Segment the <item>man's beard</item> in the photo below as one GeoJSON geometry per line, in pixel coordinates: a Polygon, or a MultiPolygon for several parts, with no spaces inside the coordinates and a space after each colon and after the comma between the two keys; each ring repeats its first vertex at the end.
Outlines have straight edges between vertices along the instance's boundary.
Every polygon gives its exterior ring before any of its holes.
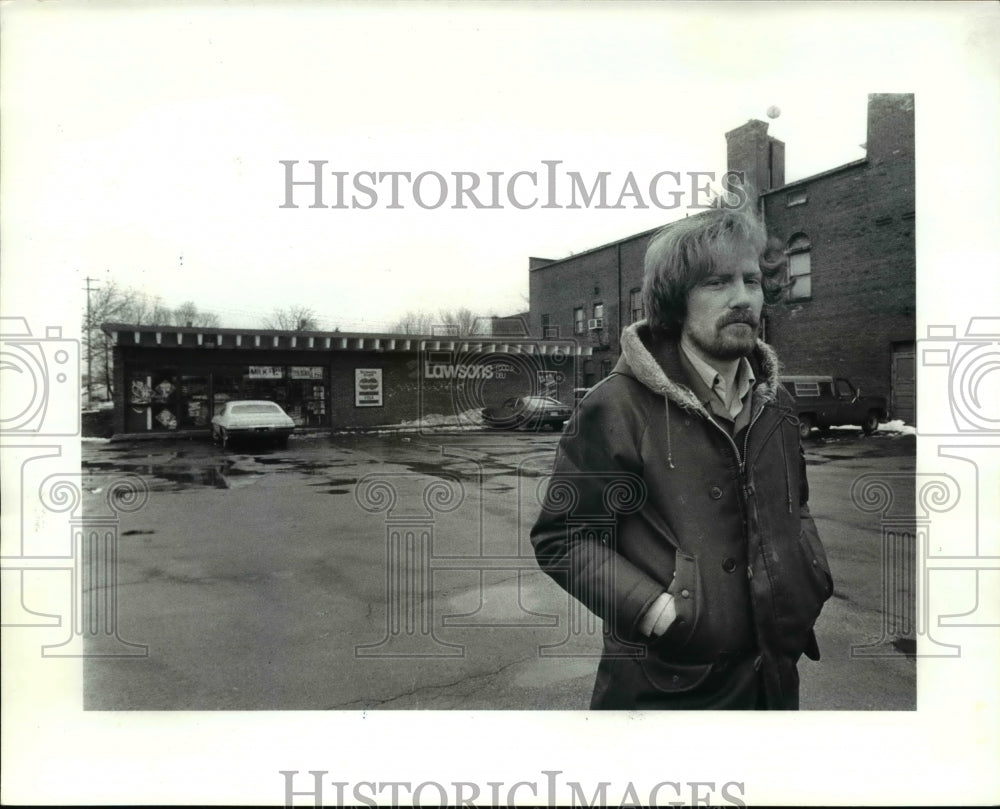
{"type": "Polygon", "coordinates": [[[692,343],[706,356],[725,361],[735,360],[750,354],[755,347],[758,322],[750,312],[734,311],[721,318],[716,324],[714,340],[707,341],[695,332],[689,332],[688,336],[692,343]],[[750,327],[749,329],[728,329],[729,324],[742,323],[750,327]]]}

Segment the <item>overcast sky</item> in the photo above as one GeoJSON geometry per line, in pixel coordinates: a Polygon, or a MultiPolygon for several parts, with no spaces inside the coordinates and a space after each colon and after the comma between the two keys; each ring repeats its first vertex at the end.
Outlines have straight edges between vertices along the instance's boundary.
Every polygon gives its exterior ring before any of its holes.
{"type": "MultiPolygon", "coordinates": [[[[725,172],[725,132],[754,117],[771,122],[770,133],[786,142],[787,180],[796,179],[862,157],[868,92],[911,91],[928,75],[933,49],[914,46],[930,37],[966,36],[968,24],[935,8],[886,7],[860,14],[792,4],[697,7],[677,4],[566,6],[282,4],[151,4],[124,11],[116,4],[59,4],[4,10],[4,251],[12,267],[67,280],[74,295],[88,276],[141,288],[172,306],[187,300],[219,314],[224,325],[254,326],[275,307],[310,305],[326,329],[379,330],[408,309],[469,308],[480,314],[508,314],[527,308],[528,256],[559,258],[669,221],[686,213],[689,197],[675,210],[640,209],[627,197],[624,210],[514,208],[453,210],[454,183],[445,206],[424,211],[404,192],[402,209],[387,209],[387,184],[372,210],[309,209],[310,190],[296,189],[297,209],[284,209],[284,170],[279,160],[299,160],[298,177],[311,176],[310,160],[327,160],[326,171],[358,172],[473,172],[487,180],[486,172],[544,171],[543,160],[561,160],[559,171],[577,171],[589,182],[606,170],[612,205],[631,171],[642,189],[657,172],[701,172],[725,172]]],[[[326,203],[335,202],[332,174],[325,183],[326,203]]],[[[437,186],[431,181],[421,189],[433,205],[437,186]]],[[[521,180],[520,199],[532,198],[526,180],[521,180]]]]}

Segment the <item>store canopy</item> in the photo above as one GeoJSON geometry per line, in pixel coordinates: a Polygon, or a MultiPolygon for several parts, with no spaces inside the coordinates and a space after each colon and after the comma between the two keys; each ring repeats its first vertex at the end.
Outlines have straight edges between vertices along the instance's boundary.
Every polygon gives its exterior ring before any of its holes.
{"type": "Polygon", "coordinates": [[[472,337],[452,337],[388,334],[328,332],[297,332],[272,330],[155,326],[114,323],[104,323],[101,328],[119,347],[180,347],[198,349],[259,349],[321,351],[395,352],[452,351],[489,354],[496,353],[587,356],[592,355],[592,347],[581,345],[570,339],[538,339],[476,336],[472,337]]]}

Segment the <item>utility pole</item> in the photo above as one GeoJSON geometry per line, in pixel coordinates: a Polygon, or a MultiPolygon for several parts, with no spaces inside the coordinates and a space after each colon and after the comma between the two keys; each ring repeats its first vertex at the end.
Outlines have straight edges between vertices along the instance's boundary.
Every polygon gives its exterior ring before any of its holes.
{"type": "Polygon", "coordinates": [[[92,379],[92,338],[91,303],[90,295],[91,289],[91,283],[95,282],[94,287],[97,288],[96,279],[89,277],[85,277],[86,285],[87,303],[86,326],[87,350],[87,384],[86,388],[87,396],[87,403],[88,409],[91,405],[92,397],[91,391],[92,379]]]}

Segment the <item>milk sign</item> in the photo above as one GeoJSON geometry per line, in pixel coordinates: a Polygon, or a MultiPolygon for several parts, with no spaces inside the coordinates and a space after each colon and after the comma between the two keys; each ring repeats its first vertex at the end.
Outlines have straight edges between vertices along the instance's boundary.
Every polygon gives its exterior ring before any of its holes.
{"type": "Polygon", "coordinates": [[[355,368],[355,403],[357,407],[377,407],[383,405],[383,384],[381,368],[371,369],[355,368]]]}

